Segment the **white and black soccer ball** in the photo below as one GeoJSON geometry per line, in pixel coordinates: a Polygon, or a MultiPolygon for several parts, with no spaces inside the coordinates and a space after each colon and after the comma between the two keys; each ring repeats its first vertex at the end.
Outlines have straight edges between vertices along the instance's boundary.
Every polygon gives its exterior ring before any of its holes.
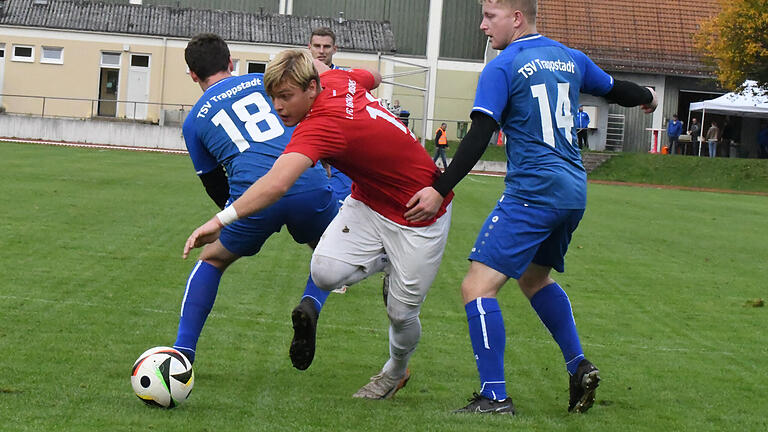
{"type": "Polygon", "coordinates": [[[184,402],[188,397],[194,385],[194,376],[192,365],[186,357],[174,348],[161,346],[149,349],[139,356],[132,368],[131,383],[136,396],[149,405],[167,408],[172,408],[184,402]]]}

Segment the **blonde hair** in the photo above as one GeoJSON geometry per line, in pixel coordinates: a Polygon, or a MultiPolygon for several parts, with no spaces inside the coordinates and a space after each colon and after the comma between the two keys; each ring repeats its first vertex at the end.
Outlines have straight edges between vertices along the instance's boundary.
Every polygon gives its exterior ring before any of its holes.
{"type": "Polygon", "coordinates": [[[497,3],[506,5],[510,7],[521,11],[529,23],[535,24],[536,20],[537,12],[537,0],[477,0],[481,5],[487,2],[490,3],[497,3]]]}
{"type": "Polygon", "coordinates": [[[320,86],[319,75],[313,63],[313,60],[308,50],[300,49],[291,49],[280,52],[267,66],[264,75],[264,86],[267,93],[270,97],[274,97],[274,94],[277,87],[285,83],[293,83],[305,91],[309,86],[312,81],[316,81],[319,89],[320,86]]]}

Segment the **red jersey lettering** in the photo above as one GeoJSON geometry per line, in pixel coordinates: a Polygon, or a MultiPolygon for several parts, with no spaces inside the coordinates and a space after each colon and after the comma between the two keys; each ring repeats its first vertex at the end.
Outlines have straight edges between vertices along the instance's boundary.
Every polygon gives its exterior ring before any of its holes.
{"type": "Polygon", "coordinates": [[[420,223],[407,222],[403,216],[407,209],[405,205],[414,194],[426,186],[431,186],[440,173],[433,161],[409,129],[384,107],[368,91],[376,84],[373,75],[365,70],[330,70],[320,76],[323,89],[313,104],[309,113],[297,126],[284,153],[298,152],[305,155],[315,162],[323,159],[353,179],[352,197],[361,201],[383,216],[401,225],[416,226],[428,226],[444,213],[453,196],[452,192],[446,197],[435,219],[420,223]]]}

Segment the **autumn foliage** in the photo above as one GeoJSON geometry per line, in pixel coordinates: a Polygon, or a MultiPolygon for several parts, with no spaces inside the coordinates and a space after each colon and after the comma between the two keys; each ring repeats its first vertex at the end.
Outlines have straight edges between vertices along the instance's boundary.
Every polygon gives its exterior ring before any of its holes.
{"type": "Polygon", "coordinates": [[[719,81],[725,88],[734,89],[738,88],[748,79],[755,80],[764,88],[768,88],[768,0],[720,0],[721,12],[712,18],[703,22],[695,40],[697,48],[704,54],[706,60],[715,66],[715,72],[719,81]]]}

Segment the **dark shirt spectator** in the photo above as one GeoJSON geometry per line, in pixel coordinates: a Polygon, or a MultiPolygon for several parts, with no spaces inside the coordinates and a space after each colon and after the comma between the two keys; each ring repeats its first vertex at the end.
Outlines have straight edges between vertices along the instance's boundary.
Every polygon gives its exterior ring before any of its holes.
{"type": "Polygon", "coordinates": [[[758,142],[760,153],[760,158],[768,158],[768,123],[763,123],[762,128],[758,134],[758,142]]]}
{"type": "Polygon", "coordinates": [[[578,142],[579,148],[589,147],[588,140],[588,126],[590,122],[589,115],[583,111],[583,106],[579,106],[579,109],[576,115],[575,121],[576,123],[578,142]]]}
{"type": "MultiPolygon", "coordinates": [[[[700,145],[701,128],[696,117],[692,118],[688,133],[690,135],[692,143],[700,145]]],[[[684,150],[684,154],[688,154],[688,152],[684,150]]]]}

